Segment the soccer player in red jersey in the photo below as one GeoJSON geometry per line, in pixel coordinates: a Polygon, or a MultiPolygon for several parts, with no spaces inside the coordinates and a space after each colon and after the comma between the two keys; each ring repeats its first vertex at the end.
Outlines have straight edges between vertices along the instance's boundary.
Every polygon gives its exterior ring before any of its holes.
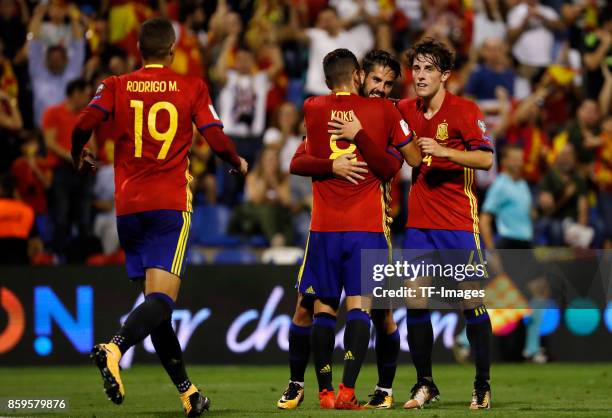
{"type": "MultiPolygon", "coordinates": [[[[414,85],[418,98],[410,100],[400,100],[398,108],[408,123],[423,157],[421,164],[414,170],[408,205],[408,216],[404,248],[416,250],[450,250],[465,249],[478,256],[483,264],[478,224],[478,204],[475,196],[474,169],[489,170],[493,161],[493,146],[487,134],[483,116],[475,103],[452,94],[445,89],[445,83],[450,76],[454,58],[453,53],[445,45],[427,37],[415,45],[409,54],[414,85]]],[[[433,331],[426,299],[409,299],[407,317],[408,339],[413,361],[417,371],[417,383],[413,386],[411,399],[403,406],[408,409],[422,408],[425,404],[438,398],[439,392],[432,379],[432,363],[433,331]]],[[[470,409],[489,409],[491,405],[490,374],[490,357],[491,323],[482,299],[474,298],[462,301],[467,333],[475,358],[476,374],[470,409]]],[[[343,122],[340,137],[351,137],[360,127],[357,119],[348,124],[343,122]]],[[[410,144],[395,144],[406,158],[412,156],[410,144]]],[[[458,288],[478,289],[482,283],[463,281],[458,288]]],[[[418,280],[413,283],[425,283],[418,280]]]]}
{"type": "Polygon", "coordinates": [[[93,156],[83,148],[96,128],[108,120],[114,129],[115,147],[114,156],[117,223],[120,241],[126,253],[126,267],[130,279],[143,281],[145,301],[132,311],[121,328],[109,343],[95,345],[91,356],[102,374],[106,395],[116,404],[123,402],[125,391],[119,372],[119,360],[126,351],[149,335],[162,364],[177,388],[187,417],[198,416],[209,407],[209,399],[201,394],[186,374],[181,348],[172,326],[172,313],[184,271],[192,210],[188,153],[191,148],[194,122],[215,153],[243,174],[247,172],[247,164],[236,152],[234,145],[222,131],[222,124],[213,107],[204,80],[180,75],[170,69],[175,47],[175,34],[171,23],[167,19],[155,18],[142,23],[139,36],[139,47],[144,65],[141,69],[125,75],[109,77],[103,81],[89,105],[81,114],[72,136],[72,156],[76,166],[82,171],[94,168],[93,156]]]}
{"type": "MultiPolygon", "coordinates": [[[[370,290],[362,288],[360,270],[361,249],[388,249],[385,192],[379,177],[370,172],[362,174],[363,180],[355,184],[342,179],[323,177],[313,178],[313,204],[311,229],[304,259],[298,278],[298,293],[314,298],[314,321],[312,332],[314,359],[320,394],[319,394],[321,408],[354,409],[361,408],[354,394],[355,383],[368,346],[370,322],[369,307],[362,297],[370,290]],[[332,353],[334,348],[336,316],[342,288],[347,296],[347,321],[344,340],[345,358],[343,379],[336,400],[332,384],[332,353]]],[[[363,133],[378,147],[383,150],[393,143],[406,141],[410,134],[406,124],[390,101],[380,98],[367,98],[356,95],[361,84],[358,62],[354,55],[346,49],[337,49],[326,56],[323,66],[328,86],[333,92],[329,95],[310,98],[304,104],[304,115],[306,130],[305,151],[313,157],[332,161],[346,154],[354,154],[357,160],[363,159],[355,145],[328,133],[328,123],[336,117],[349,120],[357,113],[367,126],[363,133]]]]}
{"type": "MultiPolygon", "coordinates": [[[[313,296],[298,293],[296,306],[289,332],[289,353],[290,375],[289,385],[276,405],[282,409],[294,409],[302,402],[304,394],[304,376],[311,349],[310,338],[313,316],[313,296]]],[[[400,337],[391,309],[372,309],[371,317],[376,329],[376,355],[378,374],[378,381],[370,400],[363,406],[368,409],[387,409],[393,407],[392,385],[395,375],[400,347],[400,337]]],[[[303,142],[292,159],[291,170],[292,174],[311,177],[332,177],[341,178],[356,184],[365,178],[361,175],[366,172],[366,162],[355,160],[356,154],[344,154],[335,159],[313,157],[307,153],[303,142]]],[[[362,82],[360,96],[388,98],[401,69],[399,62],[386,51],[372,50],[364,57],[360,72],[362,82]]],[[[386,150],[391,158],[381,164],[376,160],[372,162],[372,172],[383,182],[387,182],[399,171],[403,159],[396,158],[397,152],[391,147],[386,150]]]]}

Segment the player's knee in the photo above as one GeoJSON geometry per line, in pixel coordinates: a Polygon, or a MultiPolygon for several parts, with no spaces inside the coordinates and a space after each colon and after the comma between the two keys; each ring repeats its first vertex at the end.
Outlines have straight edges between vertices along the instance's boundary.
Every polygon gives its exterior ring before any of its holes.
{"type": "Polygon", "coordinates": [[[407,297],[406,300],[406,305],[408,309],[427,309],[428,307],[428,298],[424,297],[407,297]]]}
{"type": "Polygon", "coordinates": [[[320,313],[324,313],[329,314],[335,316],[337,315],[337,311],[340,303],[340,298],[317,298],[314,305],[314,311],[315,315],[320,313]]]}
{"type": "Polygon", "coordinates": [[[175,305],[173,299],[167,295],[163,293],[153,292],[149,293],[145,296],[145,302],[153,303],[157,305],[165,320],[171,318],[173,310],[175,305]]]}
{"type": "Polygon", "coordinates": [[[351,310],[356,309],[362,310],[369,313],[371,309],[371,300],[367,297],[363,297],[359,295],[352,296],[346,296],[346,305],[347,311],[351,310]]]}
{"type": "Polygon", "coordinates": [[[159,293],[167,295],[173,302],[176,300],[180,286],[181,280],[179,277],[167,271],[154,268],[146,269],[145,289],[145,293],[159,293]]]}
{"type": "Polygon", "coordinates": [[[292,320],[293,324],[303,327],[307,327],[312,325],[312,319],[314,314],[313,310],[308,308],[301,305],[297,305],[292,320]]]}
{"type": "Polygon", "coordinates": [[[371,311],[370,315],[378,334],[392,334],[397,329],[397,325],[393,317],[393,310],[389,309],[376,309],[371,311]]]}

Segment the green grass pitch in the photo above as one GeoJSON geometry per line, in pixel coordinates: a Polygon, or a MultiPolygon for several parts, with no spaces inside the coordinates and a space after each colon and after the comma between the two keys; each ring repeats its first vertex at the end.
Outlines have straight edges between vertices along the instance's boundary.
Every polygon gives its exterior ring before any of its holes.
{"type": "MultiPolygon", "coordinates": [[[[470,399],[473,370],[470,365],[434,365],[435,378],[441,392],[441,401],[421,411],[406,411],[401,408],[415,379],[412,364],[401,364],[396,377],[394,391],[396,402],[395,409],[390,411],[320,411],[316,399],[316,382],[312,367],[308,368],[305,400],[298,410],[290,411],[277,410],[275,404],[287,382],[287,366],[237,366],[233,367],[213,366],[190,366],[189,371],[192,381],[199,385],[211,399],[211,410],[207,416],[234,417],[298,416],[302,417],[395,416],[443,417],[468,416],[485,413],[487,417],[560,417],[567,416],[596,417],[612,417],[612,363],[606,364],[551,364],[547,365],[497,364],[492,368],[493,409],[489,411],[469,411],[467,407],[470,399]]],[[[65,398],[69,399],[69,409],[63,413],[22,412],[18,413],[0,409],[0,416],[31,416],[120,417],[182,417],[182,408],[175,389],[160,366],[134,366],[122,373],[126,389],[126,399],[120,407],[105,399],[98,371],[93,367],[54,367],[0,368],[0,398],[43,399],[65,398]]],[[[358,379],[357,396],[364,403],[376,380],[376,371],[374,365],[366,365],[358,379]]],[[[334,378],[336,386],[341,376],[341,368],[336,367],[334,378]]]]}

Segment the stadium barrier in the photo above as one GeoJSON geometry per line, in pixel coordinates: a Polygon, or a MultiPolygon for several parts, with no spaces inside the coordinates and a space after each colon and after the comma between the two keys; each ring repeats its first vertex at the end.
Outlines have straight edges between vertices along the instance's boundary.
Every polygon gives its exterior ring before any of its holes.
{"type": "MultiPolygon", "coordinates": [[[[128,282],[124,267],[100,267],[65,266],[55,267],[0,268],[0,366],[79,364],[88,362],[88,353],[94,343],[108,340],[118,328],[125,315],[143,299],[138,285],[128,282]]],[[[298,266],[257,265],[253,266],[209,265],[188,268],[173,318],[174,324],[188,363],[243,364],[282,364],[286,362],[288,346],[287,336],[295,301],[295,282],[298,266]]],[[[612,302],[603,308],[561,309],[553,307],[547,309],[540,329],[555,361],[611,361],[612,354],[612,302]]],[[[463,329],[461,315],[454,311],[434,311],[432,315],[436,340],[434,358],[441,362],[452,361],[452,347],[455,335],[463,329]]],[[[125,355],[122,361],[124,368],[136,363],[158,362],[151,343],[149,338],[125,355]]],[[[520,333],[508,331],[508,327],[497,340],[494,349],[498,360],[509,346],[517,344],[520,351],[520,333]]],[[[405,309],[399,308],[395,312],[401,335],[401,362],[409,362],[405,322],[405,309]]],[[[336,354],[341,362],[343,328],[338,328],[336,342],[336,354]]],[[[367,361],[372,361],[374,356],[371,348],[367,361]]],[[[520,328],[521,320],[514,327],[520,328]]]]}

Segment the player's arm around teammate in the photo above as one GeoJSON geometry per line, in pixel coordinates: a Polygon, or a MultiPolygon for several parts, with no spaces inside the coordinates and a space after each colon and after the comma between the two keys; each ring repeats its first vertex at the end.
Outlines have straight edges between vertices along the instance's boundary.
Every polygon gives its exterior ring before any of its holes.
{"type": "Polygon", "coordinates": [[[351,153],[342,155],[335,159],[331,159],[317,158],[306,153],[306,140],[297,149],[292,159],[290,166],[290,173],[296,175],[308,177],[318,177],[333,176],[337,178],[346,180],[354,184],[361,180],[366,179],[361,175],[368,173],[366,162],[355,160],[356,155],[351,153]]]}
{"type": "MultiPolygon", "coordinates": [[[[374,174],[385,181],[390,180],[397,173],[396,164],[397,157],[394,156],[394,151],[390,149],[382,150],[374,143],[364,130],[358,117],[353,112],[351,121],[349,121],[338,118],[333,118],[329,123],[330,128],[328,132],[342,138],[350,140],[354,142],[366,160],[369,162],[374,174]]],[[[420,165],[422,159],[420,150],[415,141],[411,140],[401,149],[403,157],[408,164],[413,167],[420,165]]]]}

